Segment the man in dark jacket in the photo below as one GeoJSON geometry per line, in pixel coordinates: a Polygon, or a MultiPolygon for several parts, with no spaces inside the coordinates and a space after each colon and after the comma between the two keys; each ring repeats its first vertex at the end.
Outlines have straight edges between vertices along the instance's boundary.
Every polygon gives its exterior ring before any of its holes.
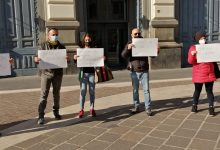
{"type": "MultiPolygon", "coordinates": [[[[144,95],[145,109],[148,116],[150,116],[152,115],[151,108],[151,101],[149,89],[149,70],[148,57],[132,57],[132,47],[135,46],[131,43],[133,42],[128,42],[125,47],[121,55],[122,55],[123,58],[128,59],[129,59],[128,68],[131,72],[131,76],[133,89],[133,98],[134,108],[132,111],[132,113],[137,113],[140,111],[140,107],[139,90],[139,82],[141,82],[143,89],[144,95]]],[[[136,28],[135,27],[132,31],[131,36],[133,38],[142,38],[141,35],[140,30],[136,28]]]]}
{"type": "MultiPolygon", "coordinates": [[[[44,112],[46,107],[47,101],[48,96],[51,84],[52,84],[53,88],[53,101],[54,99],[53,111],[55,118],[55,119],[59,120],[61,119],[61,115],[59,114],[60,102],[60,92],[63,74],[63,68],[59,68],[57,69],[46,69],[40,70],[41,76],[41,92],[40,103],[38,107],[39,118],[38,119],[38,124],[44,124],[44,116],[45,112],[44,112]]],[[[40,49],[43,50],[66,49],[65,48],[58,40],[58,31],[56,28],[52,28],[48,30],[48,40],[42,44],[40,49]]],[[[38,56],[36,56],[34,61],[36,62],[34,63],[39,63],[40,59],[38,56]]]]}

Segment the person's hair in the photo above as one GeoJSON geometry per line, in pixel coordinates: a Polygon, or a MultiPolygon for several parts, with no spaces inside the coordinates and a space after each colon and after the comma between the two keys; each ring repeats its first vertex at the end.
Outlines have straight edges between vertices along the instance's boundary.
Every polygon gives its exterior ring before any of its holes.
{"type": "Polygon", "coordinates": [[[205,37],[206,39],[207,35],[205,31],[199,31],[195,33],[194,35],[194,39],[197,43],[202,37],[205,37]]]}
{"type": "Polygon", "coordinates": [[[85,33],[82,38],[80,43],[80,47],[83,47],[81,48],[85,47],[85,38],[88,37],[91,39],[92,42],[92,37],[89,33],[85,33]]]}
{"type": "Polygon", "coordinates": [[[56,28],[49,28],[48,30],[48,34],[51,30],[58,31],[58,29],[56,28]]]}

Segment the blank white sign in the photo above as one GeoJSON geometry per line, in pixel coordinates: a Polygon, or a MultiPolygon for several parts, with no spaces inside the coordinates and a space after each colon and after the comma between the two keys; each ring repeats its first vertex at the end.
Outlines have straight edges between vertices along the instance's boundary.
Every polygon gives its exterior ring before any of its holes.
{"type": "Polygon", "coordinates": [[[9,53],[4,53],[0,54],[0,76],[4,76],[11,75],[11,64],[10,66],[9,60],[10,58],[9,53]]]}
{"type": "Polygon", "coordinates": [[[132,39],[132,43],[134,46],[132,48],[132,56],[134,57],[138,57],[153,56],[157,56],[158,46],[158,38],[134,38],[132,39]]]}
{"type": "Polygon", "coordinates": [[[48,69],[63,68],[67,68],[66,51],[66,49],[58,49],[54,50],[38,50],[38,57],[42,60],[39,63],[38,67],[41,69],[48,69]]]}
{"type": "Polygon", "coordinates": [[[77,62],[77,67],[99,67],[104,66],[104,49],[102,48],[78,48],[77,51],[77,57],[78,55],[77,62]]]}
{"type": "Polygon", "coordinates": [[[204,44],[196,45],[197,55],[197,61],[198,63],[207,62],[216,62],[220,61],[220,43],[216,43],[212,44],[204,44]]]}

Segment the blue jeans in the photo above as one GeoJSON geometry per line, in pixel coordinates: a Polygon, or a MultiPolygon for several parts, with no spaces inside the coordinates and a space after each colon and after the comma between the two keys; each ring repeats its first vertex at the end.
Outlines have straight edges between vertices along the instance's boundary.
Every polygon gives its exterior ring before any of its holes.
{"type": "Polygon", "coordinates": [[[141,82],[143,89],[144,95],[144,99],[145,107],[146,109],[150,108],[151,104],[151,101],[149,87],[149,73],[147,72],[131,72],[131,76],[133,89],[133,102],[135,107],[138,107],[140,105],[139,92],[139,82],[141,82]]]}
{"type": "Polygon", "coordinates": [[[87,82],[89,86],[90,102],[90,107],[94,108],[95,92],[95,84],[94,77],[95,77],[94,73],[83,73],[83,76],[80,82],[80,105],[81,109],[84,109],[85,97],[86,97],[87,89],[87,82]]]}

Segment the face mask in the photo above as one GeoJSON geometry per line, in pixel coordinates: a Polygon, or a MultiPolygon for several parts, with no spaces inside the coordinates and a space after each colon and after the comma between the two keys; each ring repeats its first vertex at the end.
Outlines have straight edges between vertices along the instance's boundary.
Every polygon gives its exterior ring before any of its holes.
{"type": "Polygon", "coordinates": [[[51,42],[55,42],[59,40],[57,39],[60,37],[56,36],[50,36],[50,40],[51,42]]]}
{"type": "Polygon", "coordinates": [[[205,39],[201,39],[200,41],[199,39],[199,44],[205,44],[206,40],[205,42],[205,39]]]}
{"type": "Polygon", "coordinates": [[[91,46],[91,41],[89,42],[85,42],[85,46],[91,46]]]}

